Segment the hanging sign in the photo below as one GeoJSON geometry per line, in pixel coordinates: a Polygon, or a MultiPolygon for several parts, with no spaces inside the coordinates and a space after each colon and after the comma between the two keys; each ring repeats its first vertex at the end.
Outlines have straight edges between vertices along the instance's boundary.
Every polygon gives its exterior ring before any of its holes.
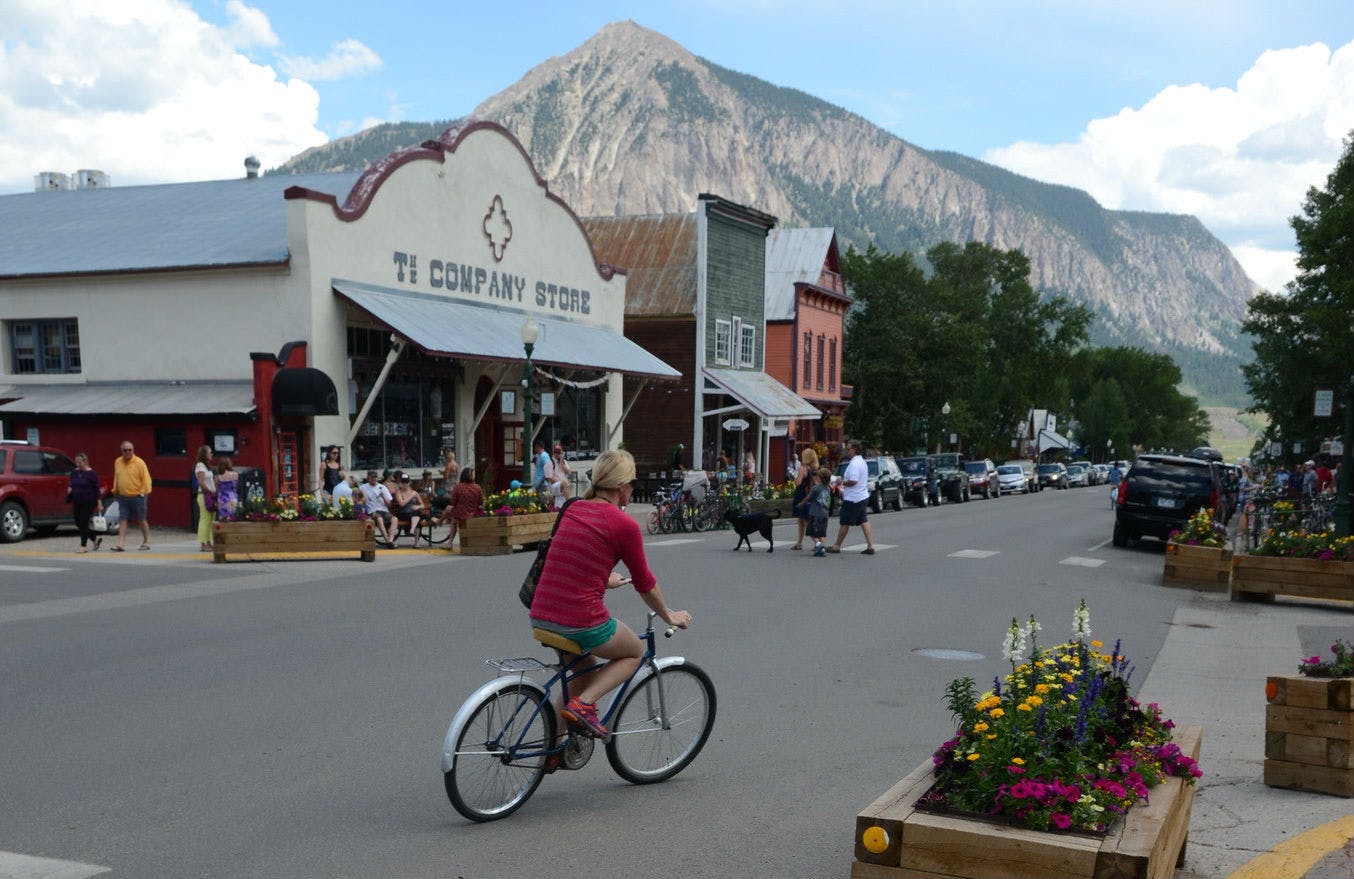
{"type": "Polygon", "coordinates": [[[1325,389],[1319,389],[1315,391],[1314,410],[1314,417],[1331,417],[1333,409],[1333,390],[1325,389]]]}
{"type": "Polygon", "coordinates": [[[721,425],[725,430],[739,432],[743,431],[749,428],[750,424],[747,420],[740,418],[732,418],[724,421],[721,425]]]}

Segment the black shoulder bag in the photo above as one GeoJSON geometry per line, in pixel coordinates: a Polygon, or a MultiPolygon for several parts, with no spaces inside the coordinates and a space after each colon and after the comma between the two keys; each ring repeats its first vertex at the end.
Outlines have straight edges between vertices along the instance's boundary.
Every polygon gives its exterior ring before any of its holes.
{"type": "Polygon", "coordinates": [[[545,563],[550,545],[569,506],[581,498],[569,498],[561,507],[552,529],[550,538],[539,542],[537,554],[519,590],[519,599],[524,606],[529,609],[532,605],[537,584],[545,563]]]}

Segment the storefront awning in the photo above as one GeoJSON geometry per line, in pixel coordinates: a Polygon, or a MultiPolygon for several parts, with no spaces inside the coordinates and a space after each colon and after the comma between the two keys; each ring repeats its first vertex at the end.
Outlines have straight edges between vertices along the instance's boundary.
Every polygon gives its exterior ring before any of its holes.
{"type": "Polygon", "coordinates": [[[706,368],[702,370],[706,380],[763,419],[797,419],[808,420],[819,419],[822,414],[820,410],[763,371],[706,368]]]}
{"type": "MultiPolygon", "coordinates": [[[[334,292],[426,353],[473,360],[523,362],[525,358],[520,331],[526,314],[521,311],[349,282],[333,282],[334,292]]],[[[661,379],[680,379],[679,372],[622,335],[607,328],[534,315],[540,329],[531,360],[539,365],[594,370],[661,379]]]]}
{"type": "Polygon", "coordinates": [[[234,382],[105,382],[74,385],[18,385],[4,392],[4,397],[15,397],[9,402],[0,404],[0,417],[53,417],[70,418],[116,416],[246,416],[255,413],[252,381],[234,382]]]}
{"type": "Polygon", "coordinates": [[[1038,441],[1038,448],[1040,452],[1058,448],[1065,449],[1070,449],[1070,441],[1052,429],[1044,428],[1039,432],[1038,441]]]}
{"type": "Polygon", "coordinates": [[[306,367],[293,367],[280,369],[274,376],[271,389],[273,414],[277,416],[308,417],[339,414],[337,392],[333,381],[322,370],[306,367]]]}

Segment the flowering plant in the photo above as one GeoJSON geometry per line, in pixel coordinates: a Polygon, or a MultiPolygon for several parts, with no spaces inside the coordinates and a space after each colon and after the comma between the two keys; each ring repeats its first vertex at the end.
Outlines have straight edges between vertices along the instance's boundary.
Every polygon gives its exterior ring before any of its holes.
{"type": "Polygon", "coordinates": [[[1299,674],[1315,677],[1345,677],[1354,676],[1354,646],[1342,639],[1338,639],[1330,647],[1335,658],[1323,661],[1320,656],[1313,656],[1300,661],[1299,674]]]}
{"type": "Polygon", "coordinates": [[[241,499],[228,518],[237,521],[272,522],[285,521],[350,520],[367,518],[365,510],[355,507],[350,499],[340,499],[334,504],[326,504],[308,493],[294,498],[282,494],[269,501],[261,492],[251,492],[241,499]]]}
{"type": "Polygon", "coordinates": [[[1180,544],[1214,547],[1221,547],[1225,545],[1227,538],[1226,526],[1215,520],[1213,508],[1201,508],[1186,522],[1184,527],[1169,534],[1169,542],[1180,544]]]}
{"type": "Polygon", "coordinates": [[[530,488],[517,488],[488,495],[484,501],[479,515],[488,516],[507,516],[548,511],[552,509],[552,501],[550,496],[541,494],[530,488]]]}
{"type": "Polygon", "coordinates": [[[959,726],[956,734],[933,754],[936,782],[918,803],[925,808],[1000,817],[1033,829],[1105,832],[1114,818],[1123,813],[1166,776],[1182,777],[1189,784],[1202,775],[1195,761],[1171,741],[1172,724],[1154,703],[1142,708],[1129,694],[1130,664],[1116,646],[1109,655],[1101,651],[1102,642],[1090,639],[1089,613],[1083,600],[1073,616],[1073,640],[1042,649],[1036,639],[1041,627],[1032,615],[1024,625],[1013,619],[1004,640],[1003,654],[1011,666],[1011,674],[994,681],[993,690],[979,694],[971,677],[955,680],[947,689],[949,707],[959,726]]]}
{"type": "Polygon", "coordinates": [[[1302,530],[1288,530],[1269,529],[1260,544],[1251,551],[1252,555],[1309,558],[1321,560],[1354,561],[1354,537],[1338,537],[1328,532],[1310,532],[1302,530]]]}
{"type": "Polygon", "coordinates": [[[795,492],[796,484],[793,479],[788,479],[783,482],[774,484],[768,484],[764,490],[764,496],[768,499],[783,499],[792,498],[795,492]]]}

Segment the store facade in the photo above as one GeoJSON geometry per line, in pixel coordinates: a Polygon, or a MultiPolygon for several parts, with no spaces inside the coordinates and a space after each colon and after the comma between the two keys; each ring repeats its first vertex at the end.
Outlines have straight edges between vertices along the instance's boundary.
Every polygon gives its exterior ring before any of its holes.
{"type": "Polygon", "coordinates": [[[537,174],[521,143],[497,124],[467,120],[420,147],[395,152],[361,174],[320,174],[0,197],[0,224],[17,231],[0,242],[0,419],[6,435],[90,452],[97,467],[129,432],[151,430],[139,447],[169,499],[152,505],[152,520],[187,524],[192,456],[201,443],[229,447],[218,431],[235,430],[235,464],[256,469],[267,493],[314,490],[323,447],[338,445],[346,468],[437,472],[447,449],[497,486],[521,474],[524,447],[532,436],[563,444],[571,455],[585,459],[624,442],[623,420],[634,397],[680,374],[624,337],[625,274],[599,264],[581,222],[537,174]],[[31,327],[69,323],[51,370],[30,349],[31,327]],[[152,442],[155,425],[183,439],[167,445],[152,442]],[[523,327],[537,330],[528,374],[523,327]],[[636,380],[631,399],[623,397],[622,375],[636,380]]]}

